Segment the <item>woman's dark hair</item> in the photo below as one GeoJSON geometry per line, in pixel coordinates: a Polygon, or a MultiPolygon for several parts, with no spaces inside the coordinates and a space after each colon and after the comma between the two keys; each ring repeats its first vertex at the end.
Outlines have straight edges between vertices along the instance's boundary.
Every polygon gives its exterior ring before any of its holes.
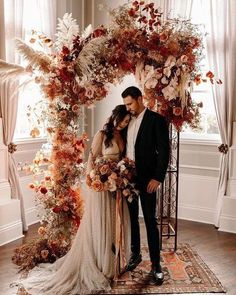
{"type": "Polygon", "coordinates": [[[127,98],[125,97],[130,96],[134,99],[137,100],[138,98],[138,97],[142,96],[142,93],[139,88],[138,88],[134,86],[131,86],[127,88],[122,92],[122,95],[121,93],[122,98],[127,98]]]}
{"type": "MultiPolygon", "coordinates": [[[[113,109],[112,114],[108,119],[107,123],[103,126],[103,133],[106,137],[104,142],[106,147],[112,146],[112,144],[111,140],[113,139],[116,126],[118,126],[120,122],[122,122],[126,115],[130,114],[127,110],[125,105],[118,105],[113,109]]],[[[126,141],[126,136],[127,128],[124,128],[124,129],[120,131],[120,133],[125,143],[126,141]]]]}

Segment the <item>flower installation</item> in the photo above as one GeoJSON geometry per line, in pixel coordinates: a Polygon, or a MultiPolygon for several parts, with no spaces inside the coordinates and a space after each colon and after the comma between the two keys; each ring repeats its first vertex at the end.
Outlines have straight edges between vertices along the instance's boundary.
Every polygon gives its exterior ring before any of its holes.
{"type": "MultiPolygon", "coordinates": [[[[135,1],[110,11],[111,21],[107,26],[102,25],[93,30],[90,25],[80,35],[78,26],[70,14],[66,14],[59,22],[55,42],[43,35],[33,32],[31,43],[40,42],[43,46],[47,46],[47,53],[36,50],[22,41],[17,39],[17,49],[28,62],[28,66],[25,68],[0,62],[0,68],[6,68],[9,74],[18,73],[29,74],[40,87],[44,96],[43,103],[44,107],[40,108],[37,122],[45,124],[51,149],[47,155],[42,151],[37,155],[31,167],[36,179],[30,186],[36,193],[36,199],[41,213],[40,217],[42,225],[39,229],[39,239],[30,245],[25,245],[17,249],[13,258],[15,263],[23,268],[30,268],[40,262],[53,261],[67,252],[70,247],[73,236],[78,228],[83,212],[83,203],[81,193],[81,178],[83,170],[84,151],[87,139],[86,135],[82,133],[80,121],[84,121],[83,105],[88,107],[107,96],[111,84],[119,84],[126,75],[133,74],[142,89],[147,106],[165,116],[167,121],[173,124],[178,132],[186,122],[193,128],[197,128],[199,123],[199,105],[192,100],[190,93],[190,87],[192,83],[198,84],[207,80],[214,82],[214,75],[209,71],[206,77],[202,77],[199,66],[202,56],[203,38],[198,26],[193,24],[189,20],[173,19],[163,19],[162,13],[151,3],[146,4],[145,1],[135,1]],[[37,174],[44,175],[43,179],[37,180],[37,174]]],[[[95,189],[99,190],[101,185],[110,190],[121,188],[125,196],[130,197],[135,190],[131,183],[129,188],[123,179],[130,180],[124,174],[132,165],[124,160],[118,166],[120,171],[110,173],[104,172],[104,166],[111,170],[112,163],[100,163],[87,181],[95,189]]],[[[31,136],[38,136],[39,130],[35,125],[31,136]]]]}
{"type": "Polygon", "coordinates": [[[87,177],[86,182],[89,187],[95,191],[99,192],[100,191],[106,191],[115,192],[120,189],[123,197],[127,198],[130,203],[134,198],[138,196],[139,192],[136,188],[135,183],[135,163],[131,159],[125,158],[120,161],[110,160],[112,159],[106,159],[102,157],[98,157],[95,161],[94,166],[87,177]]]}

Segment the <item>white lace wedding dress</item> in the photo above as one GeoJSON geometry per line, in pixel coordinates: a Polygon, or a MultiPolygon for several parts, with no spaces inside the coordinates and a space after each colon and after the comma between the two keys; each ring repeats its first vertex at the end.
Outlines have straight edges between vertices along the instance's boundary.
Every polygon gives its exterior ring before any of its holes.
{"type": "MultiPolygon", "coordinates": [[[[70,250],[64,257],[58,260],[53,264],[41,264],[30,272],[27,278],[21,282],[25,289],[31,294],[57,295],[74,294],[84,294],[95,293],[104,290],[110,290],[110,284],[115,272],[115,255],[111,248],[115,243],[115,210],[116,202],[115,198],[111,196],[110,192],[96,192],[91,190],[84,185],[83,194],[85,201],[85,211],[81,223],[70,250]]],[[[107,158],[111,158],[116,159],[120,157],[120,152],[117,144],[113,139],[113,146],[106,149],[100,132],[95,135],[92,146],[92,153],[93,157],[101,155],[107,158]]],[[[130,239],[129,211],[125,200],[124,199],[123,219],[125,231],[124,235],[126,259],[129,255],[130,239]]],[[[91,153],[88,162],[88,170],[91,169],[92,161],[91,153]]]]}

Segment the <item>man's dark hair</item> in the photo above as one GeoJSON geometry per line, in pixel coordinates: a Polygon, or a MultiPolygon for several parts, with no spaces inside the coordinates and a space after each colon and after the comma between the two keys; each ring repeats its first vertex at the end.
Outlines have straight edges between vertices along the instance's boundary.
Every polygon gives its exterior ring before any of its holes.
{"type": "Polygon", "coordinates": [[[138,98],[138,97],[142,96],[142,92],[138,88],[134,86],[129,86],[131,87],[126,88],[122,93],[121,95],[123,99],[124,98],[128,96],[130,96],[134,99],[137,100],[138,98]]]}

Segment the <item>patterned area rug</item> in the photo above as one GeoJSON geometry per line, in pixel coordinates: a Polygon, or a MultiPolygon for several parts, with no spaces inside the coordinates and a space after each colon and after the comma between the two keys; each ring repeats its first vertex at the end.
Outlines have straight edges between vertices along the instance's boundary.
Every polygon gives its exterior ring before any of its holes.
{"type": "Polygon", "coordinates": [[[165,250],[162,251],[162,267],[164,272],[165,278],[162,286],[155,285],[150,274],[149,276],[150,267],[148,251],[147,247],[142,247],[142,254],[143,260],[134,271],[123,274],[116,283],[113,284],[113,287],[109,294],[170,294],[193,293],[224,293],[226,292],[219,281],[214,274],[198,255],[188,244],[179,244],[179,249],[175,252],[171,251],[170,245],[165,247],[165,250]]]}

